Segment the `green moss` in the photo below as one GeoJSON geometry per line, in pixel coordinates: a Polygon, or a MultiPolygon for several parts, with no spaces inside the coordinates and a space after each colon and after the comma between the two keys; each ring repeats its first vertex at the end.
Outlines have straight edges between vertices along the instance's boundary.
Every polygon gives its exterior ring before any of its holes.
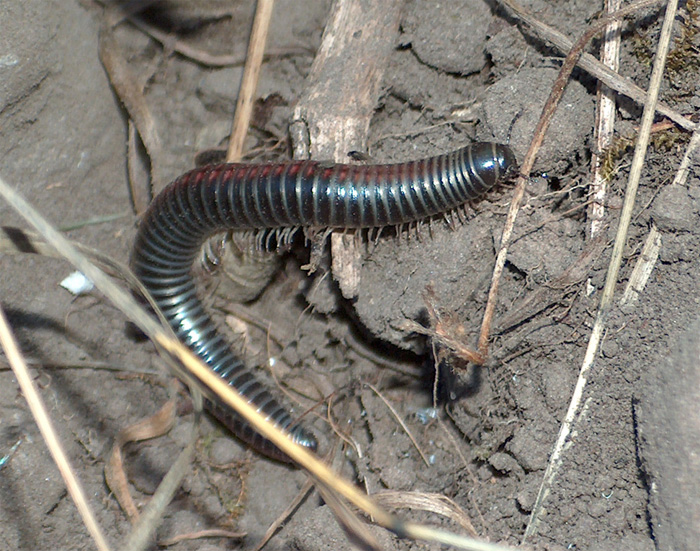
{"type": "Polygon", "coordinates": [[[638,62],[647,67],[651,67],[654,56],[654,50],[652,42],[648,32],[640,29],[635,29],[631,37],[632,50],[632,54],[638,61],[638,62]]]}
{"type": "Polygon", "coordinates": [[[681,130],[675,126],[671,128],[660,132],[653,133],[651,136],[650,143],[651,147],[658,151],[669,152],[679,147],[688,143],[690,139],[690,134],[681,130]]]}
{"type": "MultiPolygon", "coordinates": [[[[620,160],[636,145],[637,139],[637,134],[630,136],[616,136],[613,141],[610,147],[603,151],[601,158],[601,169],[600,173],[604,180],[610,182],[616,173],[620,160]]],[[[675,126],[660,131],[652,132],[649,145],[652,151],[667,153],[689,142],[690,138],[690,134],[675,126]]]]}
{"type": "MultiPolygon", "coordinates": [[[[700,68],[700,50],[698,46],[698,40],[700,32],[700,2],[696,0],[687,0],[683,10],[679,12],[679,22],[677,34],[673,47],[667,55],[665,74],[671,84],[677,88],[684,88],[682,76],[700,68]]],[[[652,40],[650,31],[644,29],[636,29],[631,37],[632,53],[639,62],[647,67],[651,67],[656,51],[656,45],[652,40]]],[[[686,90],[686,94],[694,93],[694,85],[692,90],[686,90]]]]}
{"type": "Polygon", "coordinates": [[[601,167],[600,172],[601,176],[605,181],[610,182],[616,173],[619,162],[636,141],[636,136],[631,137],[615,136],[611,145],[601,154],[601,167]]]}
{"type": "Polygon", "coordinates": [[[700,66],[700,62],[698,46],[696,43],[698,37],[700,14],[700,6],[697,0],[687,0],[685,7],[685,13],[681,16],[678,28],[679,36],[676,40],[674,46],[668,54],[666,64],[667,74],[672,83],[683,73],[690,70],[697,70],[700,66]]]}

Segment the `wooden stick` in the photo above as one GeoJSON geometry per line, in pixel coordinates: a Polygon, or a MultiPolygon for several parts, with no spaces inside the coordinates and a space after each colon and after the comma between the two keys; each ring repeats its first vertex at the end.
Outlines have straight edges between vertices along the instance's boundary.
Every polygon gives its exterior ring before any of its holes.
{"type": "MultiPolygon", "coordinates": [[[[386,0],[379,2],[359,2],[351,0],[336,0],[308,78],[308,86],[301,96],[294,111],[290,127],[295,159],[312,158],[346,163],[349,151],[366,151],[369,125],[378,100],[382,79],[398,28],[402,0],[386,0]]],[[[345,298],[355,298],[359,286],[361,265],[360,254],[351,235],[336,233],[331,235],[333,273],[345,298]]]]}

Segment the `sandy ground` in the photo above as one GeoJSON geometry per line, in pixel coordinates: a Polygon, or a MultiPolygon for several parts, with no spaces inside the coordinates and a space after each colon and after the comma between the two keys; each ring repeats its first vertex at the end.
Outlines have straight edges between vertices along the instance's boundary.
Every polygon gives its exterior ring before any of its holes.
{"type": "MultiPolygon", "coordinates": [[[[450,399],[431,418],[436,361],[429,341],[403,330],[405,319],[427,323],[427,302],[432,300],[455,336],[471,346],[476,342],[496,251],[512,188],[499,189],[469,209],[467,219],[452,229],[439,219],[417,239],[386,235],[363,246],[362,282],[355,300],[345,301],[324,269],[310,277],[300,268],[309,258],[300,239],[260,298],[244,310],[266,329],[242,322],[251,364],[275,359],[274,375],[304,408],[334,389],[332,417],[355,444],[338,454],[340,470],[372,493],[387,489],[439,493],[456,501],[482,537],[511,544],[520,542],[581,366],[612,248],[604,245],[586,263],[579,262],[588,244],[587,194],[595,105],[595,81],[576,71],[545,142],[525,198],[500,291],[490,361],[482,369],[467,365],[439,349],[440,395],[450,399]],[[425,464],[379,394],[396,408],[428,460],[425,464]],[[584,267],[577,278],[560,279],[572,265],[584,267]]],[[[618,287],[620,297],[652,225],[661,232],[661,253],[646,287],[635,304],[614,308],[584,397],[586,405],[567,450],[537,531],[527,542],[535,549],[691,549],[692,523],[700,514],[688,457],[696,452],[700,420],[684,393],[699,379],[692,353],[700,293],[699,175],[695,164],[686,185],[669,187],[688,136],[668,131],[653,141],[643,175],[618,287]],[[663,480],[689,477],[681,501],[670,500],[663,480]]],[[[0,4],[0,173],[71,238],[127,262],[137,222],[127,182],[127,119],[97,56],[102,7],[87,0],[16,0],[0,4]]],[[[407,1],[370,132],[370,156],[380,162],[404,161],[455,149],[475,140],[508,141],[521,159],[561,61],[489,2],[453,0],[438,3],[407,1]]],[[[119,542],[130,526],[104,482],[104,462],[118,431],[157,410],[168,397],[168,380],[151,344],[132,337],[121,314],[96,291],[76,299],[57,284],[73,270],[64,262],[28,255],[0,255],[0,296],[71,457],[110,541],[119,542]]],[[[213,527],[248,532],[243,541],[220,538],[177,543],[173,550],[251,549],[304,483],[304,474],[247,451],[212,420],[206,419],[190,474],[169,508],[158,540],[213,527]]],[[[173,52],[127,23],[116,28],[118,50],[143,88],[164,147],[154,178],[156,189],[193,165],[196,152],[224,146],[243,66],[209,67],[173,52]]],[[[3,359],[0,390],[0,478],[0,550],[94,548],[3,359]]],[[[268,48],[276,54],[264,64],[258,94],[263,99],[245,147],[253,160],[290,158],[286,125],[319,44],[331,2],[278,0],[268,48]]],[[[144,20],[203,53],[244,56],[254,3],[211,1],[192,9],[180,2],[158,3],[144,20]]],[[[137,503],[145,503],[186,439],[193,419],[182,397],[183,415],[168,436],[127,447],[128,474],[137,503]]],[[[350,546],[327,507],[312,494],[267,549],[331,550],[350,546]]],[[[663,12],[651,10],[625,23],[620,72],[646,87],[663,12]]],[[[537,17],[574,38],[602,7],[598,2],[524,2],[537,17]]],[[[697,63],[680,63],[664,82],[662,99],[682,114],[698,110],[697,63]]],[[[617,157],[607,202],[607,238],[613,240],[631,156],[629,151],[617,157]]],[[[642,109],[625,99],[619,109],[619,134],[630,135],[642,109]]],[[[386,549],[436,548],[376,533],[386,549]]],[[[212,304],[219,313],[242,311],[218,292],[212,304]]],[[[314,422],[327,450],[336,440],[326,421],[314,422]]],[[[1,225],[22,225],[19,216],[0,203],[1,225]]],[[[414,518],[458,530],[454,522],[407,511],[414,518]]]]}

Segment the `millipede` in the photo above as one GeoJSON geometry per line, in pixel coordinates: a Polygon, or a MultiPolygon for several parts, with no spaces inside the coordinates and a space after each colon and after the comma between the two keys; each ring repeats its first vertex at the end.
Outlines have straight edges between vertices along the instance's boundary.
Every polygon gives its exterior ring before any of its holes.
{"type": "MultiPolygon", "coordinates": [[[[165,316],[178,337],[208,366],[241,394],[260,412],[302,446],[316,451],[317,437],[290,414],[231,349],[199,299],[192,268],[205,241],[213,235],[224,231],[291,228],[359,229],[401,225],[451,211],[481,196],[517,171],[515,158],[509,146],[480,141],[453,152],[406,163],[367,165],[299,161],[264,164],[222,164],[205,166],[186,173],[167,186],[152,202],[139,226],[131,261],[132,268],[165,316]]],[[[290,459],[235,413],[213,399],[206,402],[207,408],[240,439],[264,455],[286,462],[290,459]]]]}

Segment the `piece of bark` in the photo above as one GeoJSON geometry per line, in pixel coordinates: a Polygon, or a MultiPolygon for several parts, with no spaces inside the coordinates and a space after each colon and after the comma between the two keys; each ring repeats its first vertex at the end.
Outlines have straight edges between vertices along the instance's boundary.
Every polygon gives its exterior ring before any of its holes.
{"type": "MultiPolygon", "coordinates": [[[[369,125],[376,106],[388,57],[395,43],[403,0],[336,0],[333,4],[328,23],[324,31],[322,42],[307,79],[308,83],[295,108],[290,127],[295,159],[309,158],[347,163],[349,151],[366,151],[369,125]]],[[[350,299],[356,297],[360,281],[361,258],[360,251],[353,238],[337,233],[331,236],[332,270],[343,295],[350,299]]]]}

